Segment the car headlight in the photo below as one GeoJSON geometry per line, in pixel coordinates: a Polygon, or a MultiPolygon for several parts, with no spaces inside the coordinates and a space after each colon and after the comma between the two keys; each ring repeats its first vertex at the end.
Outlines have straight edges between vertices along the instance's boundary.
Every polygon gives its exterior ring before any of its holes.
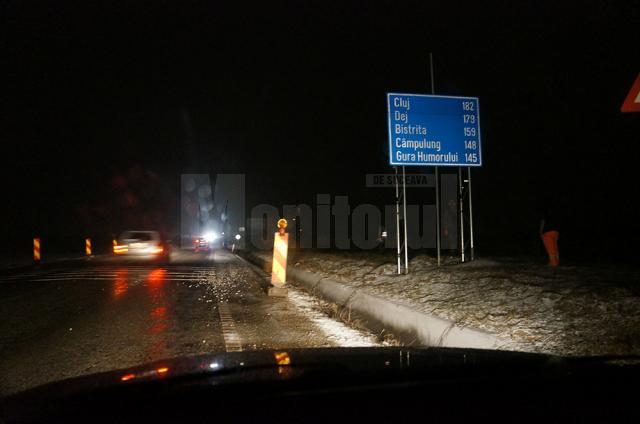
{"type": "Polygon", "coordinates": [[[210,242],[211,242],[217,239],[218,235],[214,232],[207,232],[203,237],[205,241],[210,242]]]}

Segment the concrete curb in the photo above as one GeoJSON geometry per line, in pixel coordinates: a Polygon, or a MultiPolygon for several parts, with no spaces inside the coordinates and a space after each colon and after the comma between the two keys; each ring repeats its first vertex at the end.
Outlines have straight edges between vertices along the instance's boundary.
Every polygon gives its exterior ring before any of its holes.
{"type": "MultiPolygon", "coordinates": [[[[502,343],[496,336],[481,330],[458,326],[454,322],[418,311],[409,307],[369,293],[362,289],[353,288],[334,280],[288,266],[287,276],[311,293],[348,311],[349,315],[357,318],[370,330],[379,334],[386,332],[391,334],[405,344],[410,345],[474,348],[497,349],[502,343]]],[[[269,269],[270,262],[250,252],[243,252],[242,256],[249,261],[265,270],[269,269]]]]}

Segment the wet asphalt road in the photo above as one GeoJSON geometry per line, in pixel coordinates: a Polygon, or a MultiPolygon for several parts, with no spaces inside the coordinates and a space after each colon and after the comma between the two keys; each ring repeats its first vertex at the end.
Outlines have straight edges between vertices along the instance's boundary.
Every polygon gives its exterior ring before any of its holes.
{"type": "Polygon", "coordinates": [[[237,257],[223,250],[205,254],[181,251],[173,253],[171,263],[163,265],[150,263],[117,261],[113,258],[96,259],[77,264],[0,275],[0,396],[60,379],[133,366],[160,359],[215,352],[258,349],[330,346],[336,345],[335,339],[291,299],[268,297],[265,292],[266,278],[237,257]]]}

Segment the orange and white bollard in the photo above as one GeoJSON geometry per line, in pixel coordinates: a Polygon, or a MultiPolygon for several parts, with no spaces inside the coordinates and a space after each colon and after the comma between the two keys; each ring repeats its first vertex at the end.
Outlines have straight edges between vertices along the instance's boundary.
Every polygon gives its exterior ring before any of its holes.
{"type": "Polygon", "coordinates": [[[287,251],[288,253],[288,235],[285,231],[288,222],[284,219],[280,219],[278,222],[278,231],[275,235],[274,240],[274,244],[272,268],[271,283],[274,287],[269,289],[269,295],[276,296],[286,296],[287,292],[284,287],[286,283],[287,251]]]}
{"type": "Polygon", "coordinates": [[[33,241],[33,258],[35,262],[39,263],[41,259],[40,244],[40,238],[34,238],[33,241]]]}
{"type": "Polygon", "coordinates": [[[92,254],[91,240],[90,238],[86,238],[85,241],[85,252],[87,256],[91,256],[92,254]]]}

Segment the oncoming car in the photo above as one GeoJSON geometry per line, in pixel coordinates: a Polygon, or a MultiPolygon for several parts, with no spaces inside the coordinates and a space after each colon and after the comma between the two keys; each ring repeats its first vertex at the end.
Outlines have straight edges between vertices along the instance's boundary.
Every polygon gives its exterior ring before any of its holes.
{"type": "MultiPolygon", "coordinates": [[[[211,231],[212,232],[207,232],[201,236],[194,239],[193,242],[193,247],[195,252],[209,252],[213,250],[217,247],[222,247],[221,241],[221,237],[217,232],[211,231]]],[[[222,232],[222,237],[224,234],[222,232]]]]}
{"type": "Polygon", "coordinates": [[[169,243],[156,231],[125,231],[118,237],[113,246],[113,251],[116,256],[124,257],[132,259],[159,260],[168,260],[169,256],[169,243]]]}
{"type": "Polygon", "coordinates": [[[209,242],[205,237],[200,237],[195,239],[194,240],[193,244],[194,246],[194,251],[197,252],[208,252],[210,251],[210,247],[209,242]]]}

